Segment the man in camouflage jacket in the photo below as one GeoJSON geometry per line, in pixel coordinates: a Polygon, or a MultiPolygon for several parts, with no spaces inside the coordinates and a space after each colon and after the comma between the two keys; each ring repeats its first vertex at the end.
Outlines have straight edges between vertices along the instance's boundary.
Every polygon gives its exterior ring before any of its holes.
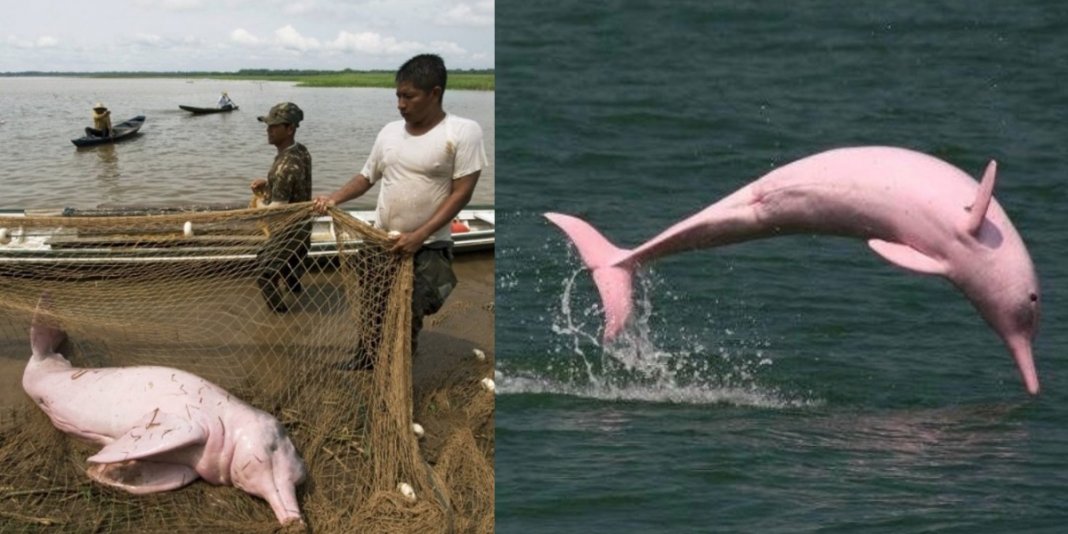
{"type": "MultiPolygon", "coordinates": [[[[297,105],[290,102],[283,102],[272,107],[267,115],[257,119],[267,125],[268,143],[277,148],[277,153],[266,179],[257,179],[250,184],[256,199],[255,205],[259,207],[278,207],[291,203],[311,200],[312,180],[312,162],[310,154],[306,147],[295,141],[295,134],[304,114],[297,105]]],[[[275,312],[284,313],[288,310],[279,287],[283,283],[294,293],[301,293],[300,278],[304,271],[303,262],[307,255],[310,241],[311,225],[310,221],[278,229],[273,229],[267,243],[257,256],[262,268],[258,283],[266,301],[275,312]]]]}

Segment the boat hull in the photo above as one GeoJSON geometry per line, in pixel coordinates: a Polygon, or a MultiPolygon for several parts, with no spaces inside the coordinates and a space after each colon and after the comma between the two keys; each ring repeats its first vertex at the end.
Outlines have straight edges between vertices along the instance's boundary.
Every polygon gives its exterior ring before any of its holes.
{"type": "Polygon", "coordinates": [[[195,115],[219,113],[225,113],[234,111],[238,109],[238,106],[234,106],[226,108],[212,107],[214,108],[207,108],[183,105],[179,105],[178,107],[195,115]]]}
{"type": "Polygon", "coordinates": [[[79,147],[83,147],[114,143],[125,140],[137,135],[145,120],[145,116],[139,115],[112,127],[114,135],[108,137],[86,136],[70,140],[73,144],[79,147]]]}
{"type": "MultiPolygon", "coordinates": [[[[214,210],[210,207],[191,208],[141,207],[128,208],[116,207],[91,210],[40,210],[29,213],[21,210],[0,210],[0,233],[7,237],[0,241],[0,271],[17,265],[46,264],[75,267],[84,266],[122,265],[136,263],[235,262],[255,261],[257,250],[267,241],[265,236],[199,235],[194,225],[189,235],[184,235],[184,227],[175,227],[172,232],[134,239],[129,236],[90,234],[71,228],[38,229],[24,232],[18,219],[30,216],[118,217],[124,216],[173,215],[177,213],[214,210]]],[[[493,250],[495,243],[495,215],[493,209],[472,208],[460,211],[452,236],[455,254],[493,250]]],[[[356,253],[360,248],[359,240],[346,238],[344,233],[337,230],[331,217],[324,216],[314,219],[308,256],[314,260],[330,261],[337,258],[339,238],[345,253],[356,253]]],[[[369,224],[375,225],[375,212],[371,210],[349,210],[349,214],[369,224]]]]}

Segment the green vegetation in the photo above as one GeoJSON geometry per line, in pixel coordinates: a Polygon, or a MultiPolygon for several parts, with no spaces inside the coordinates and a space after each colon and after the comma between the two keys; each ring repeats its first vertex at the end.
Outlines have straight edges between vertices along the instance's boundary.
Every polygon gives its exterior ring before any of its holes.
{"type": "MultiPolygon", "coordinates": [[[[30,71],[32,72],[0,73],[0,76],[40,76],[106,78],[208,78],[230,80],[276,81],[286,81],[297,82],[299,86],[316,87],[383,87],[392,88],[394,84],[394,71],[356,71],[349,69],[340,71],[304,70],[241,69],[235,72],[103,72],[91,73],[30,71]]],[[[484,70],[453,70],[448,73],[448,90],[495,90],[495,72],[492,68],[484,70]]]]}
{"type": "MultiPolygon", "coordinates": [[[[315,87],[394,87],[394,71],[355,71],[347,69],[343,71],[283,71],[275,70],[243,69],[233,73],[217,73],[208,77],[224,79],[249,80],[296,81],[300,86],[315,87]]],[[[487,90],[495,90],[495,74],[493,70],[460,70],[448,72],[448,89],[487,90]]]]}

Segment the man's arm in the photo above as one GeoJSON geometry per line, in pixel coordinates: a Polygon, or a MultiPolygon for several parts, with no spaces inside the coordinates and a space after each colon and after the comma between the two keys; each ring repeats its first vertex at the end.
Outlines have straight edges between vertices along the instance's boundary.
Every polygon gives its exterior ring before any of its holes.
{"type": "Polygon", "coordinates": [[[272,201],[272,193],[268,187],[268,180],[259,178],[252,181],[250,185],[253,195],[253,199],[250,207],[257,208],[278,208],[287,205],[288,201],[280,199],[272,201]]]}
{"type": "Polygon", "coordinates": [[[249,185],[256,196],[262,198],[265,202],[256,202],[256,207],[278,208],[289,204],[295,193],[298,183],[304,181],[308,175],[307,167],[303,160],[288,153],[275,170],[273,187],[269,187],[268,181],[263,179],[256,179],[249,185]]]}
{"type": "Polygon", "coordinates": [[[314,198],[314,208],[317,213],[325,213],[328,208],[331,208],[361,196],[369,190],[372,186],[371,182],[361,173],[353,177],[352,179],[330,195],[321,195],[314,198]]]}
{"type": "Polygon", "coordinates": [[[450,193],[431,217],[417,230],[407,233],[403,233],[399,236],[391,249],[392,252],[414,254],[421,248],[425,241],[434,231],[451,222],[457,215],[470,201],[481,172],[480,170],[452,181],[450,193]]]}

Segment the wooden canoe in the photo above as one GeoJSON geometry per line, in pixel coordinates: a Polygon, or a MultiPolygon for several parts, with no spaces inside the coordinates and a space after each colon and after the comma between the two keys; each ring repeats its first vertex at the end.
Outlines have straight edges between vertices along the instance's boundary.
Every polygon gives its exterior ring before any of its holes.
{"type": "Polygon", "coordinates": [[[195,115],[206,114],[230,112],[238,109],[238,105],[220,108],[216,107],[207,108],[184,105],[179,105],[178,107],[183,110],[190,112],[195,115]]]}
{"type": "Polygon", "coordinates": [[[90,136],[85,136],[70,140],[73,144],[79,147],[92,146],[117,142],[132,137],[138,133],[145,120],[145,116],[140,115],[118,124],[112,126],[113,135],[108,137],[90,136]]]}

